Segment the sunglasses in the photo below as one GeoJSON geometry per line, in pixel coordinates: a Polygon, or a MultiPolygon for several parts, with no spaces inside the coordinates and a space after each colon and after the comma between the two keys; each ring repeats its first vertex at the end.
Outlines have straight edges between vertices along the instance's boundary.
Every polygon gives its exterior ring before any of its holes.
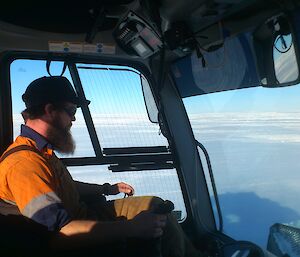
{"type": "Polygon", "coordinates": [[[70,117],[74,117],[76,113],[77,109],[77,107],[75,106],[71,106],[69,107],[62,107],[62,108],[70,117]]]}

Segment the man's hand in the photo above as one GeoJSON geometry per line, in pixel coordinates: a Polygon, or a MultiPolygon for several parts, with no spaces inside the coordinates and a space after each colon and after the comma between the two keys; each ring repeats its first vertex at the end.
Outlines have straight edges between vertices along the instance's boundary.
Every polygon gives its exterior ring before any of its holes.
{"type": "Polygon", "coordinates": [[[133,187],[123,182],[120,182],[109,186],[107,194],[110,195],[116,195],[120,193],[124,193],[128,195],[128,196],[132,196],[134,194],[134,190],[133,187]]]}
{"type": "Polygon", "coordinates": [[[131,220],[132,226],[132,231],[134,235],[134,237],[147,238],[156,238],[162,236],[163,232],[163,229],[166,225],[167,220],[167,216],[166,215],[156,214],[149,211],[142,211],[141,213],[136,216],[131,220]]]}

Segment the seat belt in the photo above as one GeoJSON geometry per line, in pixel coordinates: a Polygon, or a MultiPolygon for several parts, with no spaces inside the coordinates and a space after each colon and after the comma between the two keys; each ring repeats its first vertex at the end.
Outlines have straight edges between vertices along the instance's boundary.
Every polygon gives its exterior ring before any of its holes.
{"type": "Polygon", "coordinates": [[[0,158],[0,163],[10,155],[16,152],[24,150],[28,150],[34,152],[38,154],[44,158],[39,150],[34,147],[26,145],[20,145],[18,146],[17,146],[5,152],[0,158]]]}

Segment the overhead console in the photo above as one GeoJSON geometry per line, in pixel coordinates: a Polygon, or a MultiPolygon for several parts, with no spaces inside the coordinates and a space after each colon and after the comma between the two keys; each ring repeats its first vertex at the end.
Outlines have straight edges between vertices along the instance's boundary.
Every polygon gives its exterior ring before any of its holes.
{"type": "Polygon", "coordinates": [[[127,54],[147,58],[155,54],[163,48],[175,53],[178,57],[182,57],[193,52],[197,49],[201,57],[200,51],[214,51],[222,47],[226,38],[235,36],[261,24],[266,18],[271,16],[276,8],[271,8],[265,3],[257,0],[211,1],[204,0],[200,1],[182,0],[171,1],[165,0],[159,1],[139,0],[140,4],[139,8],[129,11],[119,22],[114,30],[113,35],[117,43],[127,54]]]}
{"type": "MultiPolygon", "coordinates": [[[[193,64],[198,67],[192,71],[200,71],[210,77],[218,78],[218,76],[212,76],[208,73],[216,74],[217,68],[221,75],[229,74],[223,70],[228,69],[232,75],[225,78],[235,78],[235,83],[229,80],[225,90],[257,86],[277,87],[300,83],[300,76],[298,60],[299,56],[299,31],[295,29],[300,17],[299,1],[293,2],[289,0],[284,0],[284,5],[277,4],[271,5],[267,2],[255,0],[249,1],[244,0],[234,1],[217,1],[213,0],[211,5],[205,0],[195,3],[191,1],[176,0],[171,8],[169,0],[156,1],[140,0],[140,8],[128,12],[126,16],[117,24],[113,33],[115,39],[119,46],[128,54],[146,59],[155,55],[163,49],[165,54],[161,55],[171,63],[184,57],[191,58],[193,64]],[[284,70],[289,66],[294,66],[292,76],[285,78],[284,70]],[[218,65],[214,65],[212,60],[218,59],[218,65]],[[287,58],[290,62],[282,62],[287,58]],[[233,58],[238,53],[237,58],[233,58]]],[[[200,94],[219,91],[218,83],[213,83],[209,80],[206,86],[208,90],[198,85],[194,89],[201,90],[200,94]],[[214,89],[211,84],[215,85],[214,89]]],[[[224,87],[224,81],[222,77],[220,87],[224,87]]],[[[201,83],[205,83],[202,75],[201,83]]]]}
{"type": "Polygon", "coordinates": [[[123,50],[127,53],[131,55],[136,55],[141,57],[146,58],[156,53],[161,49],[163,44],[161,38],[147,22],[132,11],[130,11],[124,19],[118,24],[113,33],[114,37],[116,41],[123,50]]]}

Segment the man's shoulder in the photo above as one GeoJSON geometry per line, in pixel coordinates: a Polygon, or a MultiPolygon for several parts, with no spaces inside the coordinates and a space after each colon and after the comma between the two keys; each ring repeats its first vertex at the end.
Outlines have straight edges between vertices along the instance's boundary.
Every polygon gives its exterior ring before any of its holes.
{"type": "Polygon", "coordinates": [[[31,139],[26,137],[20,136],[18,136],[12,144],[5,150],[4,154],[12,149],[13,149],[22,145],[26,145],[27,147],[31,147],[36,148],[36,143],[31,139]]]}
{"type": "MultiPolygon", "coordinates": [[[[46,167],[48,166],[46,158],[43,153],[39,153],[36,150],[32,151],[28,149],[23,149],[15,152],[13,152],[6,157],[0,164],[1,169],[1,173],[4,170],[8,171],[16,169],[21,169],[26,167],[27,168],[31,166],[33,167],[40,166],[46,167]]],[[[23,137],[19,136],[15,141],[14,143],[10,145],[6,151],[5,150],[4,154],[9,151],[10,151],[15,148],[20,146],[24,146],[30,147],[34,149],[36,149],[36,147],[34,141],[28,138],[23,137]]]]}
{"type": "Polygon", "coordinates": [[[22,136],[18,136],[13,143],[9,146],[7,150],[8,150],[15,147],[22,145],[26,145],[27,146],[36,148],[37,147],[35,141],[27,137],[22,136]]]}
{"type": "Polygon", "coordinates": [[[14,150],[9,156],[25,155],[32,156],[36,156],[40,155],[42,157],[46,159],[49,159],[53,154],[53,150],[45,148],[46,149],[39,150],[35,141],[29,138],[22,136],[18,136],[14,142],[10,145],[4,153],[3,155],[9,151],[16,149],[15,153],[14,150]]]}

